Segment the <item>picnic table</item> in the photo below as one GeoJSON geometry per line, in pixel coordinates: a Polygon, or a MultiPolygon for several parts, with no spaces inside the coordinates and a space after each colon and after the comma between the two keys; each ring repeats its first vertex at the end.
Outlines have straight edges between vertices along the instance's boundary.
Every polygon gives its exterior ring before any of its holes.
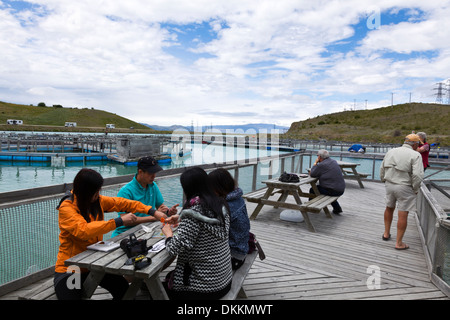
{"type": "MultiPolygon", "coordinates": [[[[140,270],[135,269],[134,265],[124,265],[128,258],[125,252],[119,247],[110,251],[106,252],[89,249],[65,261],[65,265],[88,269],[90,272],[83,286],[85,298],[90,298],[106,273],[131,277],[133,279],[123,299],[127,300],[135,298],[136,295],[142,284],[145,283],[150,293],[151,297],[155,300],[168,300],[167,294],[160,280],[160,273],[173,259],[165,249],[158,252],[150,252],[146,255],[152,260],[150,265],[140,270]]],[[[118,243],[123,239],[134,233],[137,239],[147,239],[147,246],[153,245],[160,241],[164,241],[165,237],[153,236],[154,233],[159,233],[160,222],[153,222],[136,226],[120,235],[110,239],[111,242],[118,243]],[[144,227],[150,228],[155,227],[152,232],[146,232],[144,227]]]]}
{"type": "Polygon", "coordinates": [[[304,177],[300,176],[299,182],[284,182],[277,180],[279,178],[262,181],[262,183],[266,184],[268,187],[242,196],[248,201],[257,203],[257,205],[250,217],[251,221],[255,219],[265,204],[266,205],[290,209],[299,210],[303,217],[310,231],[316,231],[308,215],[309,205],[315,203],[315,211],[319,211],[323,209],[328,218],[332,218],[329,210],[326,206],[339,197],[333,197],[322,195],[321,196],[316,184],[318,179],[311,177],[304,177]],[[296,203],[292,203],[286,202],[289,195],[293,196],[296,203]],[[276,200],[268,198],[280,192],[280,197],[276,200]],[[307,198],[312,200],[305,203],[302,202],[301,197],[307,198]],[[301,186],[306,186],[308,186],[306,192],[302,191],[301,186]],[[314,193],[309,193],[310,187],[312,188],[314,193]],[[311,202],[315,197],[320,197],[313,202],[311,202]],[[320,200],[320,204],[316,201],[320,200]]]}
{"type": "Polygon", "coordinates": [[[344,179],[346,179],[357,180],[358,184],[359,184],[360,188],[364,188],[361,177],[362,178],[367,178],[370,174],[365,173],[361,173],[356,170],[356,167],[360,165],[359,163],[347,162],[341,161],[337,161],[342,171],[344,179]]]}

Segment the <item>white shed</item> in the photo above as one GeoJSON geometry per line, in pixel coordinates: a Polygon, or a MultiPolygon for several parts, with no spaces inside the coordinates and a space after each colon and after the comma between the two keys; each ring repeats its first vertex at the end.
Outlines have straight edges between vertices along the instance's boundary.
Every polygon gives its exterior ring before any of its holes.
{"type": "Polygon", "coordinates": [[[7,122],[7,124],[16,125],[23,125],[23,120],[8,119],[7,122]]]}

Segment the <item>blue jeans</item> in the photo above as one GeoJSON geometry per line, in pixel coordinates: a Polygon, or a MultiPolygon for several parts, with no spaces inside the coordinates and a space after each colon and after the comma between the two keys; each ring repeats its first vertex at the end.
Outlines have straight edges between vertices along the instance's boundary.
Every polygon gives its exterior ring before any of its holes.
{"type": "MultiPolygon", "coordinates": [[[[319,189],[320,194],[332,196],[340,196],[345,192],[337,192],[333,190],[322,187],[319,185],[317,185],[318,191],[319,189]]],[[[333,211],[338,212],[342,212],[342,209],[337,200],[331,203],[331,204],[333,208],[333,211]]],[[[314,191],[311,187],[309,192],[313,194],[314,192],[314,191]]]]}

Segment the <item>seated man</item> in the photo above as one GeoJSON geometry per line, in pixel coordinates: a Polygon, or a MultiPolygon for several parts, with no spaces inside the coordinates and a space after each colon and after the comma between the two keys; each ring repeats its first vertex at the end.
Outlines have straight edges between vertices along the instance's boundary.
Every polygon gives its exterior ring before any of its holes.
{"type": "MultiPolygon", "coordinates": [[[[319,179],[319,183],[317,186],[321,194],[332,196],[340,196],[344,193],[345,189],[345,182],[342,173],[342,171],[336,160],[330,158],[327,150],[322,149],[318,151],[318,156],[310,172],[310,177],[316,177],[319,179]]],[[[338,214],[342,212],[342,210],[338,202],[336,201],[331,204],[333,208],[333,213],[338,214]]],[[[311,187],[310,193],[314,192],[311,187]]]]}
{"type": "MultiPolygon", "coordinates": [[[[164,199],[157,185],[154,181],[157,172],[163,170],[158,164],[156,160],[152,157],[149,156],[139,159],[137,167],[138,167],[138,171],[132,181],[131,181],[120,189],[117,196],[120,197],[132,200],[136,200],[141,202],[146,205],[150,205],[153,208],[164,213],[169,216],[177,213],[177,204],[170,208],[164,205],[164,199]]],[[[136,225],[142,223],[157,221],[153,216],[138,213],[136,222],[128,227],[124,226],[116,228],[113,233],[112,237],[116,236],[136,225]]],[[[119,212],[119,216],[126,213],[124,212],[119,212]]]]}

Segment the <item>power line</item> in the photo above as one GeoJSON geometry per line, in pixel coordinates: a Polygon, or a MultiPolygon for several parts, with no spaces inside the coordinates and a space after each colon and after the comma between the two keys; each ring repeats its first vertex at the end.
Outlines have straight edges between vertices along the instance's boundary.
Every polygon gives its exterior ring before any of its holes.
{"type": "Polygon", "coordinates": [[[447,104],[449,104],[450,106],[450,79],[447,79],[446,87],[447,93],[447,104]]]}
{"type": "Polygon", "coordinates": [[[443,102],[443,84],[442,82],[438,82],[437,84],[436,82],[437,88],[434,88],[435,91],[437,91],[436,96],[436,103],[438,103],[442,104],[443,102]]]}

